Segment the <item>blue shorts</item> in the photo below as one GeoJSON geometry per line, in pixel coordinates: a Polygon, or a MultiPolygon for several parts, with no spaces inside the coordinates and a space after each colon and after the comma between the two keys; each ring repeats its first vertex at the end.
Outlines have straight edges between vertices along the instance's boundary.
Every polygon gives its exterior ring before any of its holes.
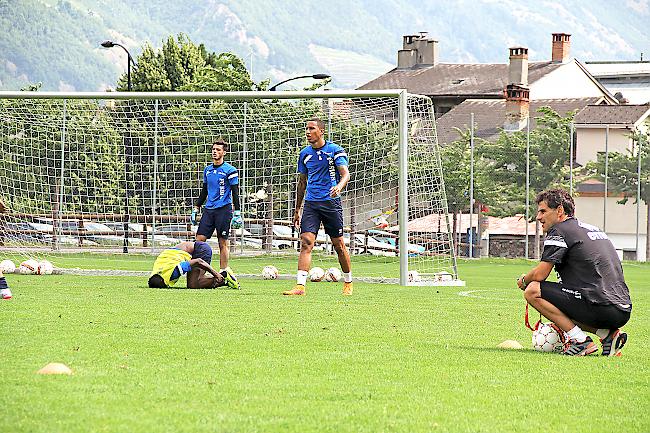
{"type": "Polygon", "coordinates": [[[209,264],[211,263],[212,254],[212,250],[209,244],[205,242],[199,241],[194,241],[194,250],[192,255],[192,259],[200,258],[209,264]]]}
{"type": "Polygon", "coordinates": [[[340,197],[333,200],[321,201],[305,201],[301,221],[301,233],[309,232],[317,234],[322,223],[326,233],[332,238],[337,238],[343,236],[343,212],[340,197]]]}
{"type": "Polygon", "coordinates": [[[213,209],[204,208],[196,235],[202,235],[209,239],[216,229],[217,237],[223,239],[228,239],[230,230],[230,226],[233,215],[232,205],[229,204],[222,207],[213,209]]]}

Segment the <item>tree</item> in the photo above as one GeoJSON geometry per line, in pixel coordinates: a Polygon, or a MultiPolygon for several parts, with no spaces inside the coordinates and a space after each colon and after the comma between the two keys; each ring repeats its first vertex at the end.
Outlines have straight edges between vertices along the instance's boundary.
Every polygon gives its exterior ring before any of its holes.
{"type": "MultiPolygon", "coordinates": [[[[650,233],[650,144],[649,135],[636,133],[632,136],[635,144],[633,150],[628,150],[626,154],[615,152],[609,153],[607,162],[608,168],[607,174],[608,190],[623,195],[622,199],[617,202],[625,205],[629,199],[633,198],[635,204],[637,200],[637,190],[639,183],[639,159],[640,161],[640,198],[646,205],[647,210],[646,233],[650,233]]],[[[596,161],[591,161],[586,165],[586,169],[582,176],[583,179],[592,178],[602,180],[605,175],[605,154],[599,153],[596,161]]],[[[646,235],[646,258],[650,257],[650,240],[646,235]]]]}
{"type": "MultiPolygon", "coordinates": [[[[137,66],[132,72],[132,90],[137,91],[240,91],[253,90],[257,87],[251,79],[242,60],[232,53],[208,53],[203,44],[197,45],[192,42],[187,35],[180,33],[176,40],[172,35],[168,38],[160,49],[156,50],[147,43],[143,47],[142,53],[136,59],[137,66]]],[[[123,91],[128,89],[127,75],[123,74],[119,79],[117,89],[123,91]]]]}

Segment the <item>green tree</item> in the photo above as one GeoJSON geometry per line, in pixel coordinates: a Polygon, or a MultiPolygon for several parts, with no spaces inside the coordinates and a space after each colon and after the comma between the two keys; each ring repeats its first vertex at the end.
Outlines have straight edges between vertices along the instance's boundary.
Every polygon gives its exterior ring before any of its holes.
{"type": "MultiPolygon", "coordinates": [[[[132,90],[137,91],[240,91],[253,90],[257,88],[251,79],[242,60],[232,53],[209,53],[203,44],[197,45],[191,41],[187,35],[180,33],[176,39],[172,36],[168,37],[161,48],[157,50],[147,43],[136,60],[137,65],[132,72],[132,90]]],[[[128,89],[127,74],[123,74],[119,79],[117,89],[123,91],[128,89]]]]}
{"type": "MultiPolygon", "coordinates": [[[[485,198],[493,215],[506,216],[525,212],[526,168],[526,130],[513,133],[503,132],[494,143],[485,142],[477,147],[480,157],[486,161],[484,173],[489,182],[491,193],[485,198]]],[[[536,119],[536,128],[530,131],[529,145],[530,163],[530,180],[529,189],[531,206],[534,206],[534,197],[538,192],[551,187],[561,187],[568,188],[570,126],[575,112],[563,117],[548,107],[543,107],[538,110],[540,114],[536,119]]],[[[530,209],[530,214],[535,215],[534,209],[530,209]]]]}
{"type": "MultiPolygon", "coordinates": [[[[608,168],[607,172],[608,190],[623,195],[622,199],[617,202],[625,205],[631,197],[636,204],[637,198],[637,190],[639,183],[639,158],[640,160],[640,198],[646,205],[647,210],[646,233],[650,233],[650,142],[648,134],[633,134],[634,145],[633,150],[628,150],[626,154],[615,152],[609,153],[607,163],[608,168]]],[[[581,178],[591,178],[602,180],[605,175],[605,154],[599,153],[596,161],[592,161],[587,164],[581,178]]],[[[650,240],[646,235],[646,258],[650,257],[650,240]]]]}

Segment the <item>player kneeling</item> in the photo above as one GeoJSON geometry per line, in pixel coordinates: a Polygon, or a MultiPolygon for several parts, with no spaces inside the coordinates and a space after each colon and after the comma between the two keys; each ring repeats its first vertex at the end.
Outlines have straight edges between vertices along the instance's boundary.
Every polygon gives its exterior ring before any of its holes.
{"type": "Polygon", "coordinates": [[[195,289],[214,288],[225,285],[225,278],[210,265],[212,254],[212,249],[207,243],[199,241],[193,242],[182,242],[174,247],[161,251],[154,264],[151,276],[149,277],[148,284],[150,288],[167,288],[173,286],[183,274],[187,273],[187,289],[195,289]],[[205,276],[206,272],[210,273],[212,277],[205,276]]]}

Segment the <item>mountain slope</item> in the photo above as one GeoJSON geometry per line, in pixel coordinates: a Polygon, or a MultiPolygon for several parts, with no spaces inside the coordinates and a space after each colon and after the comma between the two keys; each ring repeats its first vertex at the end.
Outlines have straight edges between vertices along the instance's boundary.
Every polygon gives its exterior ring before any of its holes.
{"type": "Polygon", "coordinates": [[[648,0],[574,2],[495,0],[471,1],[467,0],[424,2],[417,0],[332,0],[325,2],[293,0],[207,0],[203,1],[123,0],[0,0],[0,84],[0,89],[17,89],[27,84],[41,81],[45,90],[97,90],[114,84],[126,65],[125,54],[119,48],[101,49],[98,43],[107,38],[122,43],[136,56],[145,41],[158,48],[165,37],[183,32],[212,51],[232,51],[245,60],[256,81],[269,78],[274,82],[297,74],[327,72],[334,76],[333,86],[352,89],[394,66],[403,35],[426,31],[440,42],[440,57],[442,62],[507,62],[508,46],[517,45],[528,46],[532,61],[550,58],[552,32],[572,33],[572,55],[582,60],[638,60],[642,51],[650,58],[650,32],[646,24],[650,15],[648,0]]]}

